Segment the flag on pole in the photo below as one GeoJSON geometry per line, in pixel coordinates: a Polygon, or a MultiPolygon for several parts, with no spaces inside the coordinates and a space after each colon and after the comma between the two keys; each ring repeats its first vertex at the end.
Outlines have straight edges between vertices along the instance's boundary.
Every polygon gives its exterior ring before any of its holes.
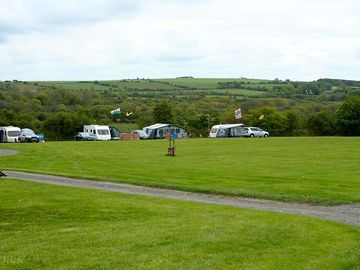
{"type": "Polygon", "coordinates": [[[111,115],[120,115],[121,113],[121,112],[120,108],[118,108],[116,109],[111,111],[111,115]]]}
{"type": "Polygon", "coordinates": [[[259,116],[259,120],[263,120],[264,118],[264,114],[263,114],[259,116]]]}
{"type": "Polygon", "coordinates": [[[235,119],[240,119],[242,117],[241,108],[240,108],[236,110],[235,111],[235,119]]]}

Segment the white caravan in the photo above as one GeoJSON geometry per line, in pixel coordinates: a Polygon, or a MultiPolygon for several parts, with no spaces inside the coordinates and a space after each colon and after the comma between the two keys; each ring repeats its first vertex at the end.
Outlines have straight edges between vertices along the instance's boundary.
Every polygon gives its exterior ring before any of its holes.
{"type": "Polygon", "coordinates": [[[19,137],[21,130],[20,128],[11,126],[7,126],[5,127],[0,127],[0,143],[5,142],[19,142],[19,137]]]}
{"type": "Polygon", "coordinates": [[[111,140],[111,136],[109,126],[99,125],[84,125],[83,131],[89,133],[91,137],[92,137],[96,140],[102,140],[104,141],[111,140]]]}
{"type": "Polygon", "coordinates": [[[212,127],[210,132],[209,135],[210,138],[219,138],[238,137],[243,137],[244,135],[244,125],[242,124],[222,124],[218,125],[215,125],[212,127]]]}

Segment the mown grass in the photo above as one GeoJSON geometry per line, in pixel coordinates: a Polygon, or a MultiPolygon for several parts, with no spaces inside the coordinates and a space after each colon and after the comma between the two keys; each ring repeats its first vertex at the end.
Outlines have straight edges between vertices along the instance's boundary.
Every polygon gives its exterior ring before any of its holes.
{"type": "Polygon", "coordinates": [[[3,144],[1,147],[22,151],[19,155],[0,157],[1,168],[46,173],[101,180],[164,187],[191,191],[216,193],[322,204],[335,204],[360,202],[360,150],[360,138],[330,137],[292,137],[290,138],[244,139],[193,139],[176,141],[176,157],[166,157],[168,143],[164,140],[148,141],[77,142],[48,142],[41,144],[3,144]]]}
{"type": "Polygon", "coordinates": [[[157,269],[227,269],[329,269],[359,269],[360,261],[360,232],[358,228],[299,216],[257,211],[243,210],[234,208],[139,196],[128,195],[75,188],[69,188],[26,182],[10,179],[0,179],[0,269],[157,269]]]}

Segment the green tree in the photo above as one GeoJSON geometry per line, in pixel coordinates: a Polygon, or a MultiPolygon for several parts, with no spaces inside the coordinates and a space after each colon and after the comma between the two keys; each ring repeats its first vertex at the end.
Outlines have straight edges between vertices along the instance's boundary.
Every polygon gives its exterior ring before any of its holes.
{"type": "Polygon", "coordinates": [[[162,101],[154,107],[153,113],[154,121],[158,123],[172,123],[174,118],[173,115],[172,108],[168,101],[162,101]]]}
{"type": "Polygon", "coordinates": [[[286,131],[286,135],[298,135],[298,130],[300,126],[300,120],[298,114],[295,110],[294,110],[291,109],[286,112],[287,124],[286,131]]]}
{"type": "Polygon", "coordinates": [[[72,139],[76,132],[83,130],[83,125],[91,122],[89,117],[84,113],[62,112],[58,112],[51,115],[45,121],[44,126],[44,130],[47,138],[51,140],[61,140],[72,139]]]}
{"type": "Polygon", "coordinates": [[[39,93],[36,97],[36,99],[40,100],[41,104],[44,106],[46,106],[51,104],[51,100],[48,94],[44,92],[39,93]]]}
{"type": "Polygon", "coordinates": [[[284,135],[288,127],[287,118],[285,114],[277,111],[274,107],[268,106],[257,109],[250,110],[247,119],[249,125],[260,127],[267,131],[272,135],[284,135]]]}
{"type": "Polygon", "coordinates": [[[360,135],[360,96],[351,96],[346,99],[346,100],[340,107],[337,111],[336,114],[336,123],[340,130],[341,134],[352,136],[356,136],[360,135]]]}
{"type": "Polygon", "coordinates": [[[308,129],[310,130],[311,134],[316,135],[323,136],[334,135],[336,132],[334,117],[333,113],[329,112],[322,111],[322,112],[317,113],[309,118],[307,124],[308,129]]]}

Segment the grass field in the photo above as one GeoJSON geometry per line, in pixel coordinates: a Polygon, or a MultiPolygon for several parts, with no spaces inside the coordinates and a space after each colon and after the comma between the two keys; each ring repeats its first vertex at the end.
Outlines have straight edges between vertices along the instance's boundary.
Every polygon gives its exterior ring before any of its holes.
{"type": "Polygon", "coordinates": [[[233,81],[250,83],[253,85],[258,84],[262,82],[266,82],[266,80],[249,79],[227,78],[170,78],[168,79],[157,79],[157,81],[160,81],[170,83],[174,85],[177,85],[189,87],[196,87],[200,89],[213,89],[217,88],[219,82],[225,83],[226,82],[235,82],[233,81]]]}
{"type": "Polygon", "coordinates": [[[360,233],[359,228],[299,216],[257,211],[243,210],[234,208],[162,199],[128,195],[75,188],[58,187],[1,178],[0,186],[0,269],[9,269],[164,269],[227,269],[322,269],[332,270],[345,269],[359,269],[360,261],[360,233]]]}
{"type": "Polygon", "coordinates": [[[312,203],[319,204],[336,204],[360,202],[360,167],[358,162],[360,158],[360,138],[330,137],[293,137],[289,138],[245,139],[193,139],[176,141],[177,157],[167,157],[167,140],[147,141],[77,142],[49,142],[41,144],[4,144],[0,146],[21,151],[20,155],[0,157],[1,168],[46,173],[108,181],[121,182],[201,192],[206,192],[312,203]]]}

